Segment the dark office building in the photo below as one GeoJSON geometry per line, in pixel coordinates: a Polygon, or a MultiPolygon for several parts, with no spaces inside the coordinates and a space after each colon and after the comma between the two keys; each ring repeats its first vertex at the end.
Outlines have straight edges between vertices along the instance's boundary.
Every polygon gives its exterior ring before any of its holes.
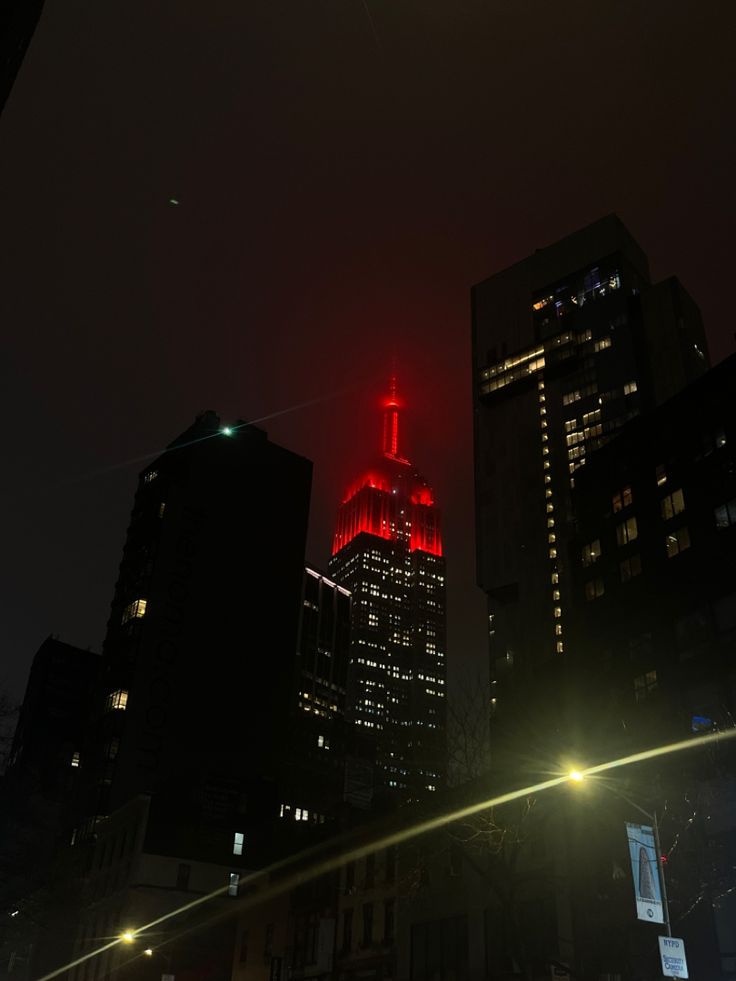
{"type": "Polygon", "coordinates": [[[389,788],[405,800],[434,791],[444,781],[445,692],[445,562],[443,556],[439,512],[430,486],[399,449],[399,404],[394,385],[384,404],[382,450],[348,490],[340,506],[329,569],[337,582],[352,591],[352,645],[347,717],[354,728],[370,738],[374,755],[376,788],[389,788]]]}
{"type": "Polygon", "coordinates": [[[609,216],[476,285],[472,292],[477,562],[478,581],[488,596],[493,711],[502,712],[505,692],[527,690],[531,678],[571,652],[568,630],[571,583],[565,555],[573,521],[571,490],[592,453],[609,441],[630,418],[661,403],[707,369],[708,357],[699,310],[675,278],[652,285],[646,257],[616,216],[609,216]]]}

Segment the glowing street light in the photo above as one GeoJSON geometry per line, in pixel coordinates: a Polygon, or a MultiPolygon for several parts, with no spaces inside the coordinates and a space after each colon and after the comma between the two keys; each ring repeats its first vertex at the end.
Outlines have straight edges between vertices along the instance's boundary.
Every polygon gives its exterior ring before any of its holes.
{"type": "Polygon", "coordinates": [[[134,931],[130,930],[126,930],[120,935],[120,939],[123,943],[130,944],[134,943],[135,935],[134,931]]]}
{"type": "Polygon", "coordinates": [[[145,956],[152,957],[154,952],[152,948],[148,948],[144,949],[143,953],[145,956]]]}
{"type": "Polygon", "coordinates": [[[221,430],[222,434],[226,436],[231,436],[233,433],[233,428],[229,426],[224,426],[221,430]]]}
{"type": "Polygon", "coordinates": [[[584,781],[585,777],[583,773],[578,770],[574,769],[569,772],[568,776],[571,781],[579,783],[584,781]]]}

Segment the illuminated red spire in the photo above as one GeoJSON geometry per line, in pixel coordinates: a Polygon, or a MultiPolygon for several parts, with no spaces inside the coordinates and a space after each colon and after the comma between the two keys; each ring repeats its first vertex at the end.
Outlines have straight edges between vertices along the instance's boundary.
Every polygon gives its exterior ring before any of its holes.
{"type": "Polygon", "coordinates": [[[383,418],[382,458],[375,461],[349,488],[339,508],[332,552],[333,556],[363,531],[388,540],[405,542],[411,551],[420,550],[439,556],[443,555],[440,522],[440,513],[435,504],[432,489],[406,458],[399,454],[399,415],[402,405],[397,394],[396,376],[394,372],[390,378],[389,394],[382,400],[383,418]]]}
{"type": "Polygon", "coordinates": [[[382,450],[385,456],[403,461],[404,458],[399,455],[399,412],[402,407],[397,395],[396,374],[391,375],[389,393],[383,403],[384,412],[383,427],[383,441],[382,450]]]}

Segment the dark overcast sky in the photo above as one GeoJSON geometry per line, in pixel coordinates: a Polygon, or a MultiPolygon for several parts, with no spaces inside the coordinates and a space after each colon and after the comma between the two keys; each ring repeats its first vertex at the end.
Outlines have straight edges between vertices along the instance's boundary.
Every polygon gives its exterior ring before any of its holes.
{"type": "Polygon", "coordinates": [[[678,274],[703,309],[715,362],[733,350],[734,111],[736,87],[732,48],[736,16],[734,1],[623,0],[606,4],[537,0],[273,0],[46,0],[44,13],[0,123],[0,259],[1,387],[5,418],[0,579],[0,681],[21,692],[31,657],[47,633],[99,650],[138,468],[108,468],[164,445],[204,407],[229,417],[259,418],[325,395],[324,400],[264,423],[272,438],[315,460],[310,557],[325,563],[339,494],[379,438],[374,407],[393,354],[411,410],[405,449],[434,484],[444,511],[450,583],[450,660],[453,668],[484,656],[483,607],[473,582],[469,292],[472,283],[610,211],[618,212],[649,255],[655,277],[678,274]]]}

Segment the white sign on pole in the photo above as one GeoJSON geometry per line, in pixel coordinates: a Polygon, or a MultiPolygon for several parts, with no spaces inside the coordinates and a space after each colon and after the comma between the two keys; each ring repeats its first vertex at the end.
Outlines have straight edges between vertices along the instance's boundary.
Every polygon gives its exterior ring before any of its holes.
{"type": "Polygon", "coordinates": [[[642,920],[657,923],[664,923],[659,866],[659,862],[655,846],[653,827],[626,822],[626,825],[637,911],[637,917],[642,920]]]}
{"type": "Polygon", "coordinates": [[[685,952],[684,941],[678,938],[660,936],[658,939],[659,943],[662,972],[665,977],[681,979],[689,979],[685,952]]]}

